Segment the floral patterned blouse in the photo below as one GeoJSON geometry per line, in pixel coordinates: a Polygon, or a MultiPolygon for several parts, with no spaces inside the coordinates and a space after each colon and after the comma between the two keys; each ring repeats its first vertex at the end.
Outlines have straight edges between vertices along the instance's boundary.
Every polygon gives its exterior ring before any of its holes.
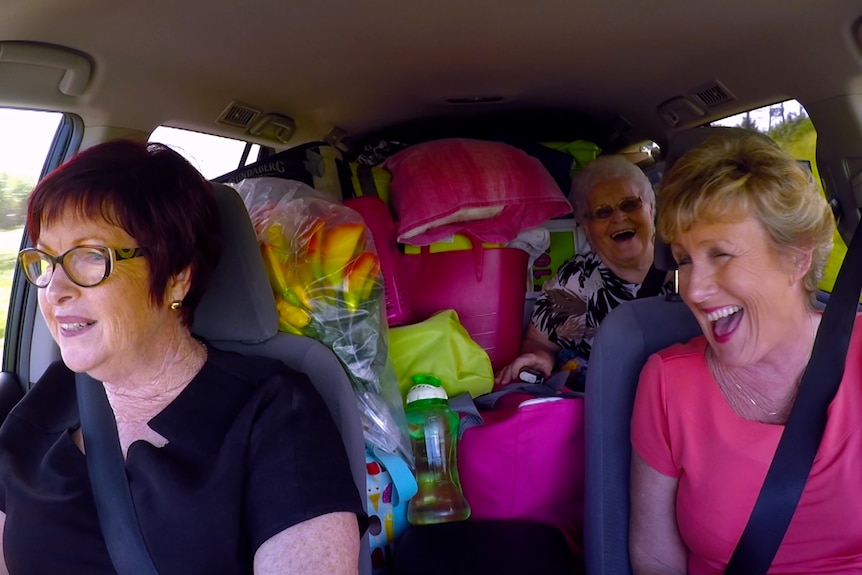
{"type": "MultiPolygon", "coordinates": [[[[592,343],[599,325],[609,312],[622,302],[635,299],[640,288],[639,284],[630,283],[615,275],[594,252],[589,251],[575,256],[560,266],[556,276],[545,283],[532,311],[531,324],[563,349],[558,355],[556,369],[569,369],[585,367],[590,354],[592,343]],[[565,366],[570,360],[576,360],[579,365],[565,366]]],[[[661,294],[673,292],[673,283],[669,281],[662,286],[661,294]]]]}

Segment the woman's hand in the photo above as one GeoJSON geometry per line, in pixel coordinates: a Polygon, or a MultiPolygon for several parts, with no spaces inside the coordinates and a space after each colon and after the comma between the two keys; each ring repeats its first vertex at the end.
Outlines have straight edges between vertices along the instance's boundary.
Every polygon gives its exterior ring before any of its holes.
{"type": "Polygon", "coordinates": [[[531,368],[543,374],[544,378],[548,378],[553,368],[553,358],[541,352],[523,354],[517,358],[510,364],[501,369],[495,376],[495,385],[505,385],[510,383],[519,381],[519,372],[526,367],[531,368]]]}
{"type": "Polygon", "coordinates": [[[519,380],[519,373],[523,368],[528,367],[540,372],[547,379],[553,370],[556,353],[560,348],[549,340],[545,335],[532,325],[529,324],[521,348],[521,355],[511,363],[500,370],[495,377],[495,385],[504,385],[519,380]]]}

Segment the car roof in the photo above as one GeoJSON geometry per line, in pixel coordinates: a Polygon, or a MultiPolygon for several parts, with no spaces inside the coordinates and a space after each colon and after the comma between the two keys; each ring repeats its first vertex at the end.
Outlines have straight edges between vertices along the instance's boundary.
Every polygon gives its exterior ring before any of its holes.
{"type": "MultiPolygon", "coordinates": [[[[14,86],[0,80],[0,104],[75,111],[88,126],[117,126],[147,133],[162,124],[255,141],[244,129],[220,124],[216,120],[233,103],[294,118],[297,130],[287,146],[331,136],[333,128],[355,138],[415,118],[460,117],[531,110],[560,111],[555,124],[577,134],[580,114],[600,123],[605,132],[616,132],[619,146],[646,138],[661,141],[675,130],[793,97],[805,106],[859,89],[862,85],[857,23],[862,10],[855,0],[784,0],[780,2],[663,0],[659,2],[551,0],[481,2],[473,0],[401,0],[292,2],[208,0],[117,2],[113,0],[4,0],[0,22],[0,42],[25,41],[63,46],[79,52],[92,63],[92,76],[82,96],[67,96],[56,90],[42,90],[34,74],[15,73],[14,64],[0,64],[0,78],[14,79],[14,86]]],[[[267,146],[286,147],[280,143],[256,139],[267,146]]]]}

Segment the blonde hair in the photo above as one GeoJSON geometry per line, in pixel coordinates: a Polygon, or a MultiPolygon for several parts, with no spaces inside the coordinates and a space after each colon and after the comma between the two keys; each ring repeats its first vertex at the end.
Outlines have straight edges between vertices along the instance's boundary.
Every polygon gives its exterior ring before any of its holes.
{"type": "Polygon", "coordinates": [[[832,248],[835,221],[828,203],[811,176],[795,159],[762,134],[752,133],[730,137],[712,136],[699,146],[685,153],[664,176],[658,192],[657,232],[663,241],[671,243],[677,235],[686,231],[696,222],[709,223],[740,220],[752,214],[759,220],[778,249],[812,251],[811,267],[804,279],[804,288],[810,294],[814,294],[823,275],[827,259],[832,248]]]}

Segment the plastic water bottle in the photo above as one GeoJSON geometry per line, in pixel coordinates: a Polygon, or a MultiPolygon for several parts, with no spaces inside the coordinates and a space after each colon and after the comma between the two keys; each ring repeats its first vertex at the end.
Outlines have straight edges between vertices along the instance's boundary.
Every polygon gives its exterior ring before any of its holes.
{"type": "Polygon", "coordinates": [[[470,516],[470,507],[463,495],[458,475],[456,458],[459,416],[448,407],[447,394],[436,377],[422,374],[413,376],[413,387],[408,391],[405,410],[409,434],[414,455],[418,491],[409,502],[407,518],[411,524],[422,525],[464,520],[470,516]]]}

